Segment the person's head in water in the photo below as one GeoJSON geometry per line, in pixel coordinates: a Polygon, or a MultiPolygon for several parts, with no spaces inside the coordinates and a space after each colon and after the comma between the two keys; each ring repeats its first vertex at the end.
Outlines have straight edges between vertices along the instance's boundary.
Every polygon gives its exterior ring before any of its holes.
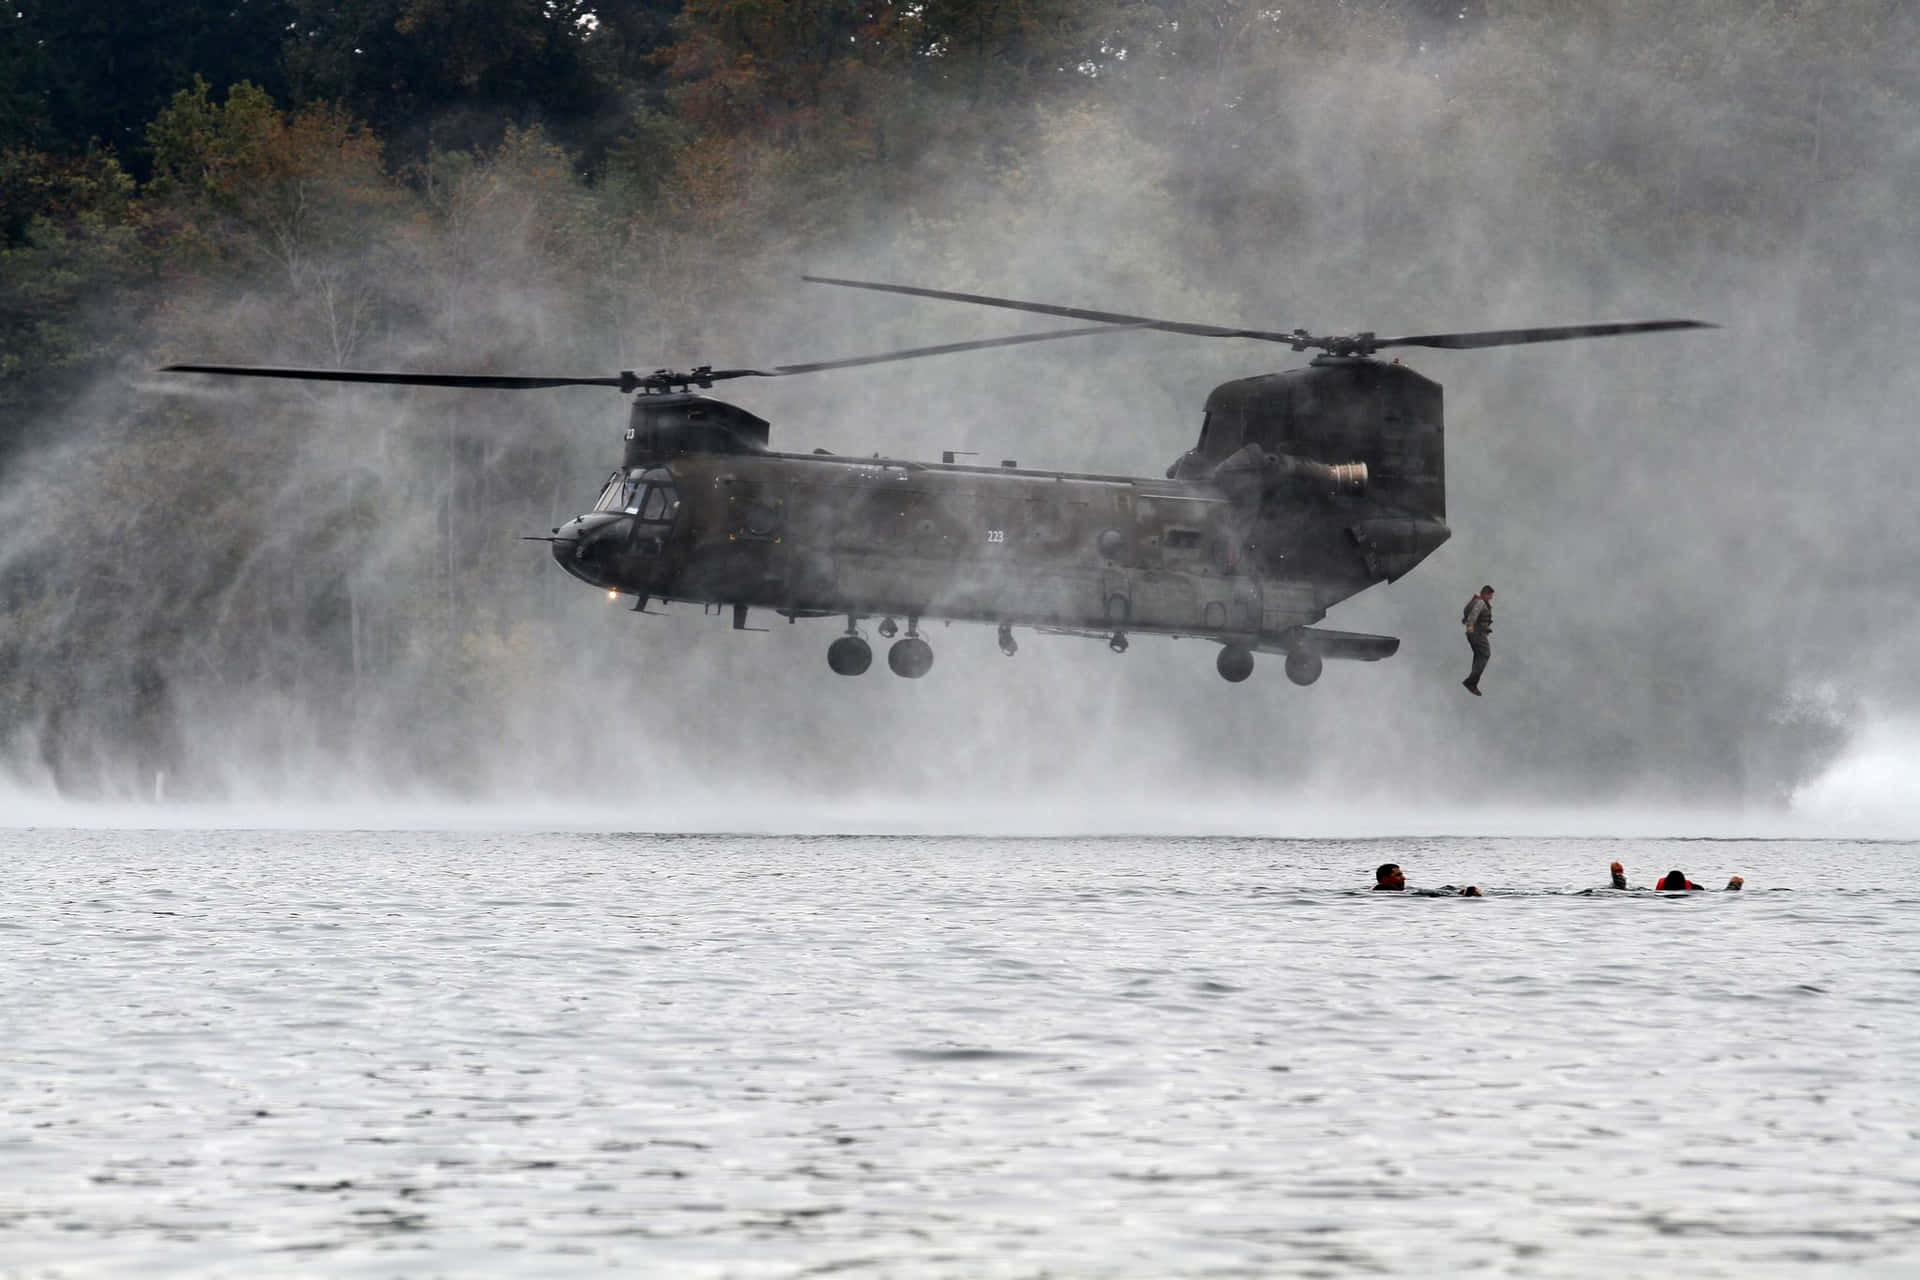
{"type": "Polygon", "coordinates": [[[1726,891],[1738,891],[1742,889],[1744,884],[1743,876],[1734,875],[1729,881],[1726,887],[1726,891]]]}
{"type": "Polygon", "coordinates": [[[1664,891],[1679,891],[1699,888],[1688,880],[1684,873],[1676,869],[1671,871],[1657,883],[1656,889],[1664,891]]]}
{"type": "Polygon", "coordinates": [[[1372,887],[1376,890],[1400,891],[1405,889],[1405,879],[1403,871],[1398,864],[1388,862],[1380,865],[1376,871],[1376,884],[1372,887]]]}
{"type": "Polygon", "coordinates": [[[1613,861],[1610,866],[1610,879],[1611,887],[1615,889],[1627,889],[1627,883],[1623,865],[1618,861],[1613,861]]]}
{"type": "Polygon", "coordinates": [[[1483,896],[1480,890],[1476,886],[1470,885],[1460,890],[1459,896],[1468,897],[1479,897],[1483,896]]]}

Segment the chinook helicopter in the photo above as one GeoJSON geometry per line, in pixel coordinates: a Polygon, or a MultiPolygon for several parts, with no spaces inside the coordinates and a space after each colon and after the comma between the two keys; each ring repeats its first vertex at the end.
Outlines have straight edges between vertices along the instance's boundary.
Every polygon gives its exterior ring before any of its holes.
{"type": "Polygon", "coordinates": [[[378,372],[189,364],[166,366],[172,372],[495,390],[607,385],[633,396],[623,458],[590,510],[541,536],[564,571],[645,611],[654,600],[732,609],[733,628],[745,630],[754,607],[788,618],[844,617],[845,629],[827,648],[828,667],[844,677],[866,673],[874,656],[860,624],[875,617],[894,674],[923,678],[935,657],[919,626],[931,618],[993,624],[1003,654],[1016,653],[1015,627],[1103,639],[1118,653],[1138,634],[1204,638],[1218,644],[1217,672],[1231,683],[1249,678],[1258,652],[1280,656],[1292,683],[1312,685],[1328,660],[1380,661],[1398,651],[1397,638],[1314,627],[1337,602],[1408,572],[1447,541],[1441,386],[1409,368],[1374,358],[1388,347],[1469,349],[1714,326],[1673,320],[1386,337],[1233,328],[878,282],[806,276],[813,283],[1006,309],[1089,322],[1084,326],[805,364],[580,378],[378,372]],[[794,375],[1130,329],[1274,342],[1316,354],[1306,367],[1223,382],[1208,395],[1198,439],[1159,479],[962,464],[947,452],[940,463],[774,451],[766,419],[701,393],[723,380],[794,375]]]}

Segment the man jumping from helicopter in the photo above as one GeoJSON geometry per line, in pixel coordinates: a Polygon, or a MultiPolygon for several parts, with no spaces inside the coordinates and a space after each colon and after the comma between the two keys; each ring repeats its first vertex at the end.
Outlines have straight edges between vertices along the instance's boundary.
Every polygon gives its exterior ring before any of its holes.
{"type": "Polygon", "coordinates": [[[1463,612],[1462,620],[1473,657],[1470,675],[1461,683],[1474,696],[1482,696],[1479,681],[1490,657],[1490,636],[1492,624],[1491,602],[1495,592],[1491,585],[1485,585],[1476,596],[1471,597],[1463,612]]]}

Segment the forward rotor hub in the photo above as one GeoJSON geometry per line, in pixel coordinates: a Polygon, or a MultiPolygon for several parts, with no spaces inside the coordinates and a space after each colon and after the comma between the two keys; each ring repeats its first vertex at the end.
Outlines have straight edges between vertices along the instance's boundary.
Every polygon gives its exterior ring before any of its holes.
{"type": "Polygon", "coordinates": [[[1369,331],[1351,335],[1331,336],[1322,337],[1313,335],[1304,330],[1295,329],[1290,336],[1290,344],[1293,351],[1302,352],[1311,348],[1319,349],[1329,355],[1344,357],[1365,357],[1373,355],[1380,345],[1374,332],[1369,331]]]}

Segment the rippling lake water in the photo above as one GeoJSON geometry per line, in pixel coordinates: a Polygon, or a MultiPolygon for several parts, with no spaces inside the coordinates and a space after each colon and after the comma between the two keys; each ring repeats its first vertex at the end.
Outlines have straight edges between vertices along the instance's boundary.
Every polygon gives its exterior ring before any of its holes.
{"type": "Polygon", "coordinates": [[[0,1265],[8,1276],[302,1275],[1147,1277],[1485,1273],[1530,1276],[1920,1275],[1920,959],[1915,958],[1916,844],[1835,841],[743,838],[581,834],[1,830],[5,1124],[0,1140],[0,1265]],[[1675,866],[1714,889],[1742,873],[1742,894],[1590,893],[1618,858],[1640,884],[1675,866]],[[1477,882],[1482,900],[1369,894],[1372,866],[1391,859],[1419,886],[1477,882]]]}

